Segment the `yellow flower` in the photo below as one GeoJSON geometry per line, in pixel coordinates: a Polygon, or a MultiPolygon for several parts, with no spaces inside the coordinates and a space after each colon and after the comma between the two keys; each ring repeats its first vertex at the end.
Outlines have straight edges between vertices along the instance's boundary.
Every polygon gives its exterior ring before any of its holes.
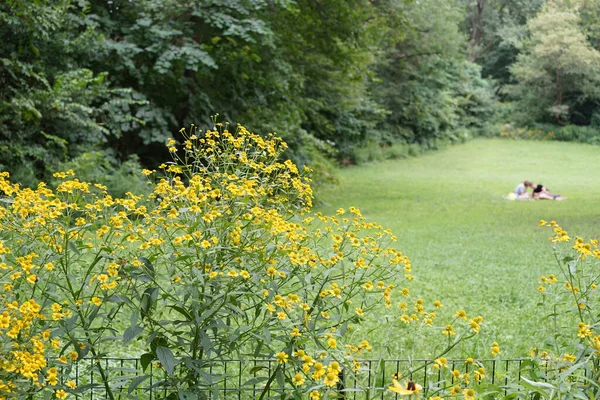
{"type": "Polygon", "coordinates": [[[572,363],[575,361],[576,357],[574,354],[566,353],[563,356],[563,360],[572,363]]]}
{"type": "Polygon", "coordinates": [[[389,386],[388,389],[393,392],[397,393],[403,396],[409,396],[417,393],[422,390],[422,386],[412,381],[409,381],[404,388],[396,379],[392,380],[393,386],[389,386]]]}
{"type": "Polygon", "coordinates": [[[285,352],[280,352],[276,354],[276,358],[279,364],[283,364],[287,362],[289,357],[285,352]]]}
{"type": "Polygon", "coordinates": [[[452,335],[456,335],[456,333],[453,329],[453,326],[449,324],[445,326],[447,327],[441,332],[445,335],[452,336],[452,335]]]}
{"type": "Polygon", "coordinates": [[[447,368],[447,361],[446,357],[441,357],[434,360],[434,368],[439,369],[440,367],[447,368]]]}
{"type": "Polygon", "coordinates": [[[336,373],[332,372],[325,374],[324,384],[330,387],[336,386],[335,385],[338,383],[339,379],[339,375],[336,373]]]}
{"type": "Polygon", "coordinates": [[[311,392],[310,393],[310,399],[312,400],[316,400],[320,399],[321,396],[319,392],[315,390],[311,392]]]}
{"type": "Polygon", "coordinates": [[[297,386],[299,386],[303,384],[304,383],[304,379],[302,375],[299,373],[298,373],[292,378],[292,382],[297,386]]]}
{"type": "Polygon", "coordinates": [[[68,381],[66,384],[68,388],[75,389],[77,387],[76,383],[73,381],[68,381]]]}
{"type": "Polygon", "coordinates": [[[363,349],[367,350],[371,350],[372,348],[372,347],[367,340],[363,340],[358,346],[359,350],[363,350],[363,349]]]}
{"type": "Polygon", "coordinates": [[[454,318],[458,318],[462,319],[466,321],[467,320],[467,316],[465,311],[463,310],[459,310],[454,314],[454,318]]]}
{"type": "Polygon", "coordinates": [[[475,392],[473,389],[469,388],[465,388],[463,391],[464,399],[467,400],[474,400],[475,398],[475,392]]]}
{"type": "Polygon", "coordinates": [[[334,361],[332,361],[328,368],[328,372],[333,373],[337,373],[341,372],[341,368],[338,362],[334,361]]]}
{"type": "Polygon", "coordinates": [[[485,378],[485,370],[483,367],[479,367],[474,373],[475,380],[476,379],[479,383],[481,380],[481,379],[485,378]]]}
{"type": "Polygon", "coordinates": [[[314,380],[315,379],[318,379],[326,373],[326,371],[322,363],[316,362],[313,367],[314,368],[314,372],[312,376],[314,380]]]}
{"type": "Polygon", "coordinates": [[[66,399],[68,395],[64,390],[60,389],[55,392],[55,394],[57,399],[66,399]]]}
{"type": "Polygon", "coordinates": [[[460,375],[461,374],[459,370],[455,369],[456,370],[451,371],[453,381],[453,383],[455,379],[459,379],[460,375]]]}
{"type": "Polygon", "coordinates": [[[337,343],[336,339],[330,338],[327,342],[328,347],[332,348],[336,348],[337,347],[337,343]]]}
{"type": "Polygon", "coordinates": [[[91,302],[97,306],[100,306],[102,303],[101,299],[99,297],[95,296],[93,298],[92,296],[91,302]]]}
{"type": "Polygon", "coordinates": [[[500,353],[500,348],[497,342],[493,342],[491,349],[492,355],[495,355],[500,353]]]}

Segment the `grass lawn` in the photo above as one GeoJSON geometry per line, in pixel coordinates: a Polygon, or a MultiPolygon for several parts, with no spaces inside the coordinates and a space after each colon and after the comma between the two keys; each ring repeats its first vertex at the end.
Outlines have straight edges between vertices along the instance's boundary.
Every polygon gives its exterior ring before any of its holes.
{"type": "MultiPolygon", "coordinates": [[[[557,272],[548,238],[552,231],[538,227],[540,219],[555,220],[574,237],[600,238],[600,147],[571,143],[480,139],[415,158],[341,169],[338,173],[340,184],[334,187],[321,188],[316,195],[322,202],[318,210],[332,214],[339,207],[357,206],[369,220],[374,220],[391,229],[398,237],[397,247],[411,258],[416,279],[411,288],[427,301],[442,299],[447,313],[464,308],[469,316],[482,315],[487,323],[480,336],[458,351],[483,355],[493,340],[500,343],[503,357],[524,356],[546,336],[544,314],[538,304],[541,297],[536,289],[541,275],[557,272]],[[567,197],[567,201],[508,201],[501,198],[525,179],[544,184],[552,191],[567,197]]],[[[367,334],[374,344],[387,344],[392,357],[406,357],[405,350],[394,345],[394,335],[403,335],[402,331],[382,327],[380,321],[370,321],[367,327],[374,329],[367,334]]],[[[414,355],[431,356],[433,351],[428,338],[414,341],[414,355]]]]}

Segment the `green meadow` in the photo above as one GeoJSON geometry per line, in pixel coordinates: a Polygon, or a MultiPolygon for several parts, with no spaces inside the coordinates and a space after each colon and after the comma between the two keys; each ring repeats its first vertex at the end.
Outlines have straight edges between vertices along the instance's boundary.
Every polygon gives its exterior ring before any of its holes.
{"type": "MultiPolygon", "coordinates": [[[[464,308],[470,318],[479,314],[485,318],[485,325],[480,335],[461,346],[456,356],[474,354],[482,357],[493,341],[499,342],[502,349],[501,357],[519,357],[528,355],[530,347],[542,342],[547,337],[545,312],[539,305],[541,297],[537,290],[541,275],[557,272],[548,228],[539,227],[539,220],[555,220],[573,237],[582,236],[587,239],[600,237],[600,184],[597,173],[600,169],[600,147],[572,143],[481,139],[426,154],[420,157],[345,168],[338,171],[339,185],[322,188],[317,192],[321,211],[333,214],[338,207],[357,206],[367,219],[377,221],[394,232],[398,236],[397,248],[411,258],[416,279],[410,286],[412,291],[427,302],[441,299],[446,313],[464,308]],[[509,201],[502,198],[524,179],[543,184],[552,191],[566,197],[566,201],[509,201]]],[[[375,318],[365,327],[373,344],[385,344],[388,349],[386,356],[431,356],[434,351],[427,336],[413,342],[411,350],[394,344],[403,331],[396,321],[382,321],[375,318]],[[389,329],[382,329],[382,323],[389,323],[389,329]]]]}

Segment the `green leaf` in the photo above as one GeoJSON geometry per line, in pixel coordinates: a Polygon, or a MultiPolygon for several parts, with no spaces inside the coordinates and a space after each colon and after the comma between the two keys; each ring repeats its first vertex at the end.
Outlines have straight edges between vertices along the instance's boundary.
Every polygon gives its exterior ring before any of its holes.
{"type": "Polygon", "coordinates": [[[278,368],[276,372],[276,378],[280,388],[284,388],[285,386],[285,376],[282,369],[280,368],[278,368]]]}
{"type": "Polygon", "coordinates": [[[147,315],[158,296],[158,287],[151,287],[146,289],[142,295],[140,307],[141,312],[143,316],[147,315]]]}
{"type": "MultiPolygon", "coordinates": [[[[267,381],[269,379],[266,377],[258,377],[250,379],[243,384],[243,386],[254,386],[263,382],[267,381]]],[[[257,367],[255,367],[249,372],[252,373],[256,372],[257,371],[252,372],[252,370],[256,369],[257,367]]],[[[264,367],[258,367],[259,369],[262,369],[264,367]]]]}
{"type": "Polygon", "coordinates": [[[271,342],[271,333],[268,327],[264,327],[263,331],[264,339],[265,337],[265,342],[266,344],[270,344],[271,342]]]}
{"type": "Polygon", "coordinates": [[[106,298],[105,302],[111,302],[119,304],[128,303],[129,301],[130,300],[126,297],[122,295],[118,294],[112,294],[110,297],[106,298]]]}
{"type": "Polygon", "coordinates": [[[263,343],[265,343],[261,340],[258,340],[258,342],[256,345],[254,352],[254,357],[257,358],[260,354],[261,349],[262,351],[263,343]]]}
{"type": "MultiPolygon", "coordinates": [[[[255,366],[249,370],[249,374],[253,374],[263,369],[264,369],[268,368],[264,366],[255,366]]],[[[244,384],[246,385],[253,384],[253,380],[254,381],[259,378],[254,378],[244,384]]]]}
{"type": "Polygon", "coordinates": [[[130,386],[129,384],[128,392],[126,393],[130,394],[142,383],[149,378],[150,378],[150,375],[142,375],[137,377],[131,382],[130,386]]]}
{"type": "Polygon", "coordinates": [[[189,312],[181,307],[172,305],[174,306],[170,306],[170,307],[184,316],[187,320],[188,321],[192,321],[193,318],[189,312]]]}
{"type": "Polygon", "coordinates": [[[200,336],[201,340],[201,344],[204,350],[208,353],[213,349],[212,341],[211,341],[209,336],[203,331],[201,331],[200,336]]]}
{"type": "Polygon", "coordinates": [[[549,383],[543,382],[538,382],[532,381],[522,376],[522,380],[521,384],[524,386],[529,388],[542,394],[545,394],[544,389],[547,390],[556,391],[556,387],[553,385],[549,383]]]}
{"type": "Polygon", "coordinates": [[[145,268],[144,269],[153,280],[155,277],[155,270],[152,264],[147,258],[143,257],[138,257],[138,260],[142,262],[145,268]]]}
{"type": "Polygon", "coordinates": [[[155,358],[155,356],[151,353],[144,353],[140,358],[140,362],[142,369],[142,371],[145,371],[148,366],[155,358]]]}
{"type": "Polygon", "coordinates": [[[181,400],[197,400],[200,398],[196,392],[192,391],[180,391],[178,394],[178,399],[181,400]]]}
{"type": "Polygon", "coordinates": [[[170,375],[174,372],[175,362],[174,355],[168,347],[160,346],[156,347],[156,354],[158,359],[163,367],[164,367],[166,372],[170,375]]]}
{"type": "Polygon", "coordinates": [[[123,344],[127,344],[128,343],[132,340],[145,329],[143,327],[138,325],[128,327],[124,332],[123,335],[123,344]]]}
{"type": "Polygon", "coordinates": [[[68,243],[68,246],[71,251],[75,253],[79,256],[81,255],[81,253],[80,249],[79,249],[74,241],[70,240],[68,243]]]}

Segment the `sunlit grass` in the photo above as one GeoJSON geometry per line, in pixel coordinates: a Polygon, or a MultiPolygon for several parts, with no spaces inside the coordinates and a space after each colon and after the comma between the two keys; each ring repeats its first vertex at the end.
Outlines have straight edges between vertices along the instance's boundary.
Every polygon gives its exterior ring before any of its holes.
{"type": "MultiPolygon", "coordinates": [[[[492,139],[474,141],[416,158],[342,169],[337,173],[341,182],[338,186],[320,189],[317,195],[323,202],[319,208],[330,214],[338,207],[357,206],[369,220],[374,220],[392,229],[398,237],[397,247],[411,258],[417,280],[414,287],[427,301],[442,299],[446,307],[454,310],[464,307],[470,316],[483,315],[487,323],[482,335],[460,351],[484,354],[492,341],[500,342],[503,356],[525,356],[530,348],[545,338],[543,314],[537,304],[541,299],[536,289],[541,275],[556,271],[548,236],[550,231],[538,227],[540,219],[558,221],[569,233],[589,238],[600,237],[600,182],[597,177],[600,166],[600,147],[570,143],[521,141],[492,139]],[[567,201],[508,201],[501,198],[526,178],[543,184],[553,191],[567,197],[567,201]]],[[[368,324],[373,330],[370,336],[374,343],[387,343],[393,356],[401,357],[404,350],[394,346],[394,332],[377,320],[368,324]]],[[[426,341],[416,341],[415,354],[425,356],[432,353],[426,341]]]]}

